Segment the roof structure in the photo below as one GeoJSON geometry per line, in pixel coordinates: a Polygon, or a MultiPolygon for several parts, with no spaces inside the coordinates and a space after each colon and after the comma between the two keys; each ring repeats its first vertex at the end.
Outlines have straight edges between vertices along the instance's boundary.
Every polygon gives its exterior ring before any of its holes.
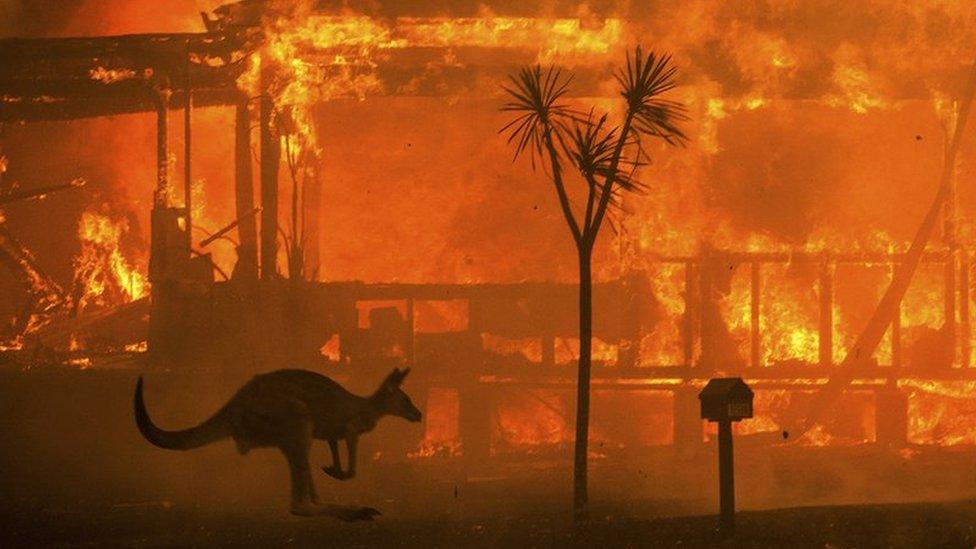
{"type": "Polygon", "coordinates": [[[699,394],[699,399],[704,400],[719,397],[725,397],[731,395],[753,396],[753,392],[743,380],[742,378],[736,377],[730,378],[721,378],[711,379],[699,394]]]}
{"type": "Polygon", "coordinates": [[[242,57],[243,39],[233,33],[201,33],[197,34],[152,34],[82,38],[0,39],[0,57],[5,60],[0,66],[0,122],[59,120],[112,115],[154,110],[162,92],[170,108],[185,105],[187,84],[191,88],[194,104],[203,106],[234,103],[241,97],[235,83],[243,68],[242,57]]]}

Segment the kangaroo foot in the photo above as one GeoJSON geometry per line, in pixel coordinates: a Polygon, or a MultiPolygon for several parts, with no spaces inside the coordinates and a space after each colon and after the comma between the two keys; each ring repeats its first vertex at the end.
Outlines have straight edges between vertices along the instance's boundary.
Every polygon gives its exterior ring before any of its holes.
{"type": "Polygon", "coordinates": [[[323,472],[332,477],[338,480],[346,480],[350,479],[354,477],[354,473],[347,471],[343,471],[333,466],[328,467],[322,467],[323,472]]]}
{"type": "Polygon", "coordinates": [[[317,505],[309,503],[294,504],[291,509],[292,514],[299,516],[330,516],[345,521],[350,522],[364,520],[373,520],[374,517],[381,514],[377,509],[369,507],[333,505],[317,505]]]}
{"type": "Polygon", "coordinates": [[[334,515],[341,520],[346,521],[373,520],[375,516],[380,515],[380,511],[374,508],[370,507],[349,506],[341,509],[334,515]]]}

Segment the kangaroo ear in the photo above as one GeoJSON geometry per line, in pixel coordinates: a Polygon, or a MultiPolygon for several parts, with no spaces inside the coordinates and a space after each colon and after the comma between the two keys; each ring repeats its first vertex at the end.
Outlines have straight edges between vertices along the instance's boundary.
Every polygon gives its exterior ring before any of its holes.
{"type": "Polygon", "coordinates": [[[399,387],[407,373],[409,373],[409,367],[402,371],[396,368],[388,375],[388,376],[384,382],[384,386],[393,387],[399,387]]]}

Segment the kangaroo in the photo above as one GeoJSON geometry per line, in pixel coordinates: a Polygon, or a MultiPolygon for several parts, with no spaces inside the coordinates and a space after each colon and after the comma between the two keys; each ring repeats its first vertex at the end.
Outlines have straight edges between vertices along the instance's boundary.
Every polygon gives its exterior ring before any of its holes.
{"type": "Polygon", "coordinates": [[[241,456],[258,447],[277,447],[288,461],[291,477],[291,513],[302,516],[325,515],[349,521],[370,520],[380,512],[372,508],[319,504],[309,467],[309,455],[313,439],[328,441],[332,456],[333,465],[322,468],[325,473],[340,481],[355,477],[357,441],[360,435],[372,430],[382,416],[393,415],[417,423],[423,416],[400,387],[410,369],[394,369],[371,397],[360,397],[352,394],[328,377],[307,370],[287,369],[256,376],[246,384],[217,412],[198,426],[179,431],[166,431],[156,426],[149,417],[143,398],[143,380],[140,376],[135,389],[134,404],[135,420],[141,434],[152,444],[163,449],[189,450],[226,438],[233,438],[241,456]],[[339,440],[346,441],[348,468],[342,469],[338,445],[339,440]]]}

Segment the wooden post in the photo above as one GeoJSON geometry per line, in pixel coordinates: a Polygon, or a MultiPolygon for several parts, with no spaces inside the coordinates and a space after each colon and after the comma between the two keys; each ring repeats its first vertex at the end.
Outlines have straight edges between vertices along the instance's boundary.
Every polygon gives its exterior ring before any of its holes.
{"type": "Polygon", "coordinates": [[[238,264],[235,273],[244,280],[252,281],[258,278],[257,241],[257,233],[254,208],[254,198],[251,157],[250,126],[250,118],[246,99],[236,105],[235,128],[235,197],[239,239],[238,264]]]}
{"type": "Polygon", "coordinates": [[[306,178],[303,187],[303,206],[304,210],[303,229],[306,262],[305,271],[306,278],[311,281],[318,280],[320,275],[321,259],[320,245],[321,219],[320,211],[321,201],[322,176],[318,166],[314,166],[311,171],[310,176],[306,178]]]}
{"type": "Polygon", "coordinates": [[[278,195],[278,172],[280,161],[280,143],[277,130],[274,126],[274,103],[269,94],[270,76],[262,69],[261,81],[262,85],[262,94],[260,99],[261,191],[262,210],[261,221],[261,278],[267,280],[277,277],[278,195]]]}
{"type": "Polygon", "coordinates": [[[906,447],[908,440],[907,436],[908,430],[908,396],[899,390],[897,386],[892,380],[875,391],[875,429],[876,443],[885,446],[899,448],[906,447]]]}
{"type": "Polygon", "coordinates": [[[459,412],[458,429],[462,446],[462,468],[464,476],[470,478],[478,475],[490,463],[492,423],[494,400],[491,387],[480,383],[478,371],[473,374],[462,376],[462,381],[458,388],[459,398],[459,412]]]}
{"type": "MultiPolygon", "coordinates": [[[[890,327],[891,347],[891,365],[896,368],[903,366],[903,356],[901,343],[902,331],[902,325],[901,321],[902,313],[900,301],[897,306],[897,310],[893,316],[890,327]]],[[[889,265],[891,278],[895,277],[897,269],[899,268],[898,263],[893,260],[889,265]]]]}
{"type": "Polygon", "coordinates": [[[961,346],[961,361],[962,367],[968,368],[971,364],[971,333],[970,310],[970,265],[968,253],[964,250],[960,252],[959,271],[959,282],[958,286],[959,294],[958,298],[959,308],[959,320],[961,332],[959,335],[961,346]]]}
{"type": "Polygon", "coordinates": [[[192,91],[190,71],[190,65],[189,44],[187,44],[187,56],[185,62],[185,69],[184,92],[185,96],[184,121],[184,192],[186,243],[188,249],[192,249],[193,238],[192,233],[192,177],[191,162],[192,140],[191,118],[192,110],[192,91]]]}
{"type": "Polygon", "coordinates": [[[901,367],[903,363],[901,341],[902,333],[901,312],[901,305],[899,305],[896,313],[892,321],[891,330],[892,360],[892,366],[897,367],[901,367]]]}
{"type": "Polygon", "coordinates": [[[699,364],[702,368],[710,372],[717,368],[717,363],[715,359],[716,349],[714,333],[710,311],[714,308],[712,279],[713,275],[711,267],[712,261],[710,251],[702,254],[702,260],[697,271],[697,285],[698,289],[696,306],[698,314],[698,336],[701,348],[699,364]]]}
{"type": "Polygon", "coordinates": [[[406,299],[405,313],[406,317],[405,322],[407,331],[406,348],[406,359],[409,366],[415,366],[416,353],[415,350],[415,305],[413,296],[406,299]]]}
{"type": "Polygon", "coordinates": [[[696,286],[696,277],[695,264],[689,260],[685,265],[685,278],[684,299],[685,305],[683,319],[683,351],[684,365],[690,368],[693,364],[694,358],[694,347],[696,336],[696,324],[695,319],[697,294],[695,290],[696,286]]]}
{"type": "Polygon", "coordinates": [[[733,449],[732,428],[730,420],[720,420],[718,424],[719,435],[718,439],[719,451],[719,466],[720,518],[720,529],[723,534],[731,534],[734,530],[735,502],[733,464],[733,449]]]}
{"type": "Polygon", "coordinates": [[[945,266],[945,309],[944,314],[945,324],[945,340],[950,349],[950,364],[954,364],[956,355],[956,319],[955,315],[956,309],[956,255],[955,250],[950,249],[945,266]]]}
{"type": "Polygon", "coordinates": [[[168,230],[170,193],[168,175],[167,115],[168,102],[167,91],[155,88],[150,91],[156,108],[156,185],[153,195],[153,206],[150,223],[150,246],[149,279],[152,284],[147,344],[150,363],[161,364],[164,360],[171,363],[178,358],[173,353],[172,283],[168,278],[172,270],[169,259],[172,255],[167,237],[172,233],[168,230]]]}
{"type": "Polygon", "coordinates": [[[761,290],[760,265],[758,261],[751,262],[751,302],[750,306],[751,320],[750,328],[751,334],[750,340],[751,344],[750,361],[750,366],[754,368],[759,367],[762,361],[761,352],[760,311],[760,292],[761,290]]]}
{"type": "Polygon", "coordinates": [[[819,290],[820,288],[819,357],[820,367],[829,367],[833,365],[833,273],[832,265],[825,259],[821,264],[819,290]]]}
{"type": "Polygon", "coordinates": [[[168,158],[167,129],[167,102],[166,93],[161,90],[155,90],[157,122],[157,182],[154,197],[154,207],[164,208],[169,206],[168,158]]]}

